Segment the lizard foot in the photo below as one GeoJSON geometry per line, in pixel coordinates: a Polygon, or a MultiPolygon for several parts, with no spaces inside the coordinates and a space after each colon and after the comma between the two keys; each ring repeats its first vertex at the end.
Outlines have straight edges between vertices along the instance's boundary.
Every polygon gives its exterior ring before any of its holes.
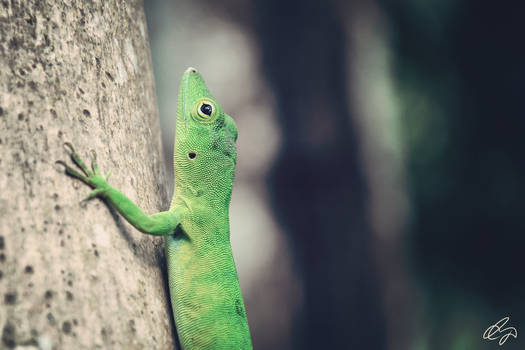
{"type": "Polygon", "coordinates": [[[77,167],[81,169],[81,173],[61,160],[55,162],[64,166],[66,174],[72,177],[80,180],[89,186],[94,189],[84,200],[87,200],[104,194],[109,186],[107,182],[111,172],[108,172],[105,177],[102,176],[98,168],[96,151],[92,150],[92,158],[91,169],[88,168],[76,152],[71,143],[67,142],[64,145],[70,153],[70,157],[77,167]]]}

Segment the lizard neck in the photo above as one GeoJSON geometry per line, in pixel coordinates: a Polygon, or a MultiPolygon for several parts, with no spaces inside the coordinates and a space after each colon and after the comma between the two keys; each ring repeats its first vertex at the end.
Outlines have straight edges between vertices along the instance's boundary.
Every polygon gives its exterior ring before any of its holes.
{"type": "Polygon", "coordinates": [[[174,194],[172,200],[172,208],[179,199],[189,208],[205,207],[213,210],[218,213],[223,213],[227,215],[231,199],[233,185],[234,171],[234,166],[229,166],[217,165],[217,164],[231,163],[224,161],[222,162],[218,161],[210,164],[207,168],[187,174],[188,169],[175,163],[174,170],[174,179],[175,183],[174,194]]]}

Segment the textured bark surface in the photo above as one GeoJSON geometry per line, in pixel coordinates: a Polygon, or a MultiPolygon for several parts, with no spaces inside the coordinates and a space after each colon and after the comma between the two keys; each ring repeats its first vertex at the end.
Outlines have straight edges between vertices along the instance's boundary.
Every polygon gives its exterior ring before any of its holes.
{"type": "Polygon", "coordinates": [[[87,186],[65,175],[61,166],[54,164],[58,159],[69,160],[62,143],[70,140],[82,156],[89,161],[89,149],[97,150],[101,171],[113,170],[109,183],[122,191],[147,213],[165,210],[169,204],[167,192],[145,20],[141,1],[67,1],[15,0],[0,2],[0,344],[0,348],[81,349],[160,349],[173,348],[173,324],[167,296],[161,240],[143,235],[134,229],[98,199],[81,203],[90,190],[87,186]]]}

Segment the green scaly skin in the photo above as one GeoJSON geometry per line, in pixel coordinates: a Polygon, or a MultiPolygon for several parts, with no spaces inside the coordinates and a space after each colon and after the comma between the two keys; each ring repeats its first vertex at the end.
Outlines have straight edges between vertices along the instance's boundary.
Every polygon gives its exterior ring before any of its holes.
{"type": "Polygon", "coordinates": [[[181,346],[184,350],[203,349],[252,349],[251,339],[243,301],[230,245],[229,220],[228,210],[231,197],[236,159],[237,128],[232,118],[224,113],[218,103],[209,92],[201,76],[195,69],[190,67],[184,73],[180,87],[177,116],[174,161],[175,179],[175,192],[169,210],[148,216],[124,195],[107,183],[108,176],[102,176],[98,168],[94,151],[91,170],[86,166],[70,144],[66,144],[70,149],[72,161],[80,168],[82,174],[59,160],[65,167],[67,174],[81,180],[94,189],[86,199],[100,197],[111,203],[127,221],[143,233],[164,236],[168,270],[171,303],[181,346]]]}

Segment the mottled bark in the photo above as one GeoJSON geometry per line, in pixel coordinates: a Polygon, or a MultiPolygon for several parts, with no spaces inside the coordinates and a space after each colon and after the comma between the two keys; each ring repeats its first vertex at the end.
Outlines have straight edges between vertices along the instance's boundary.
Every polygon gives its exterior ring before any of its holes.
{"type": "Polygon", "coordinates": [[[141,235],[98,199],[80,202],[90,192],[87,186],[65,175],[61,166],[55,164],[56,160],[68,158],[62,144],[70,140],[82,156],[88,158],[90,148],[98,152],[99,164],[103,171],[113,170],[110,183],[127,195],[148,213],[167,209],[168,200],[145,20],[141,1],[25,1],[2,1],[0,7],[0,348],[23,346],[45,349],[93,349],[97,348],[144,349],[173,348],[173,325],[165,282],[163,255],[160,239],[141,235]]]}

